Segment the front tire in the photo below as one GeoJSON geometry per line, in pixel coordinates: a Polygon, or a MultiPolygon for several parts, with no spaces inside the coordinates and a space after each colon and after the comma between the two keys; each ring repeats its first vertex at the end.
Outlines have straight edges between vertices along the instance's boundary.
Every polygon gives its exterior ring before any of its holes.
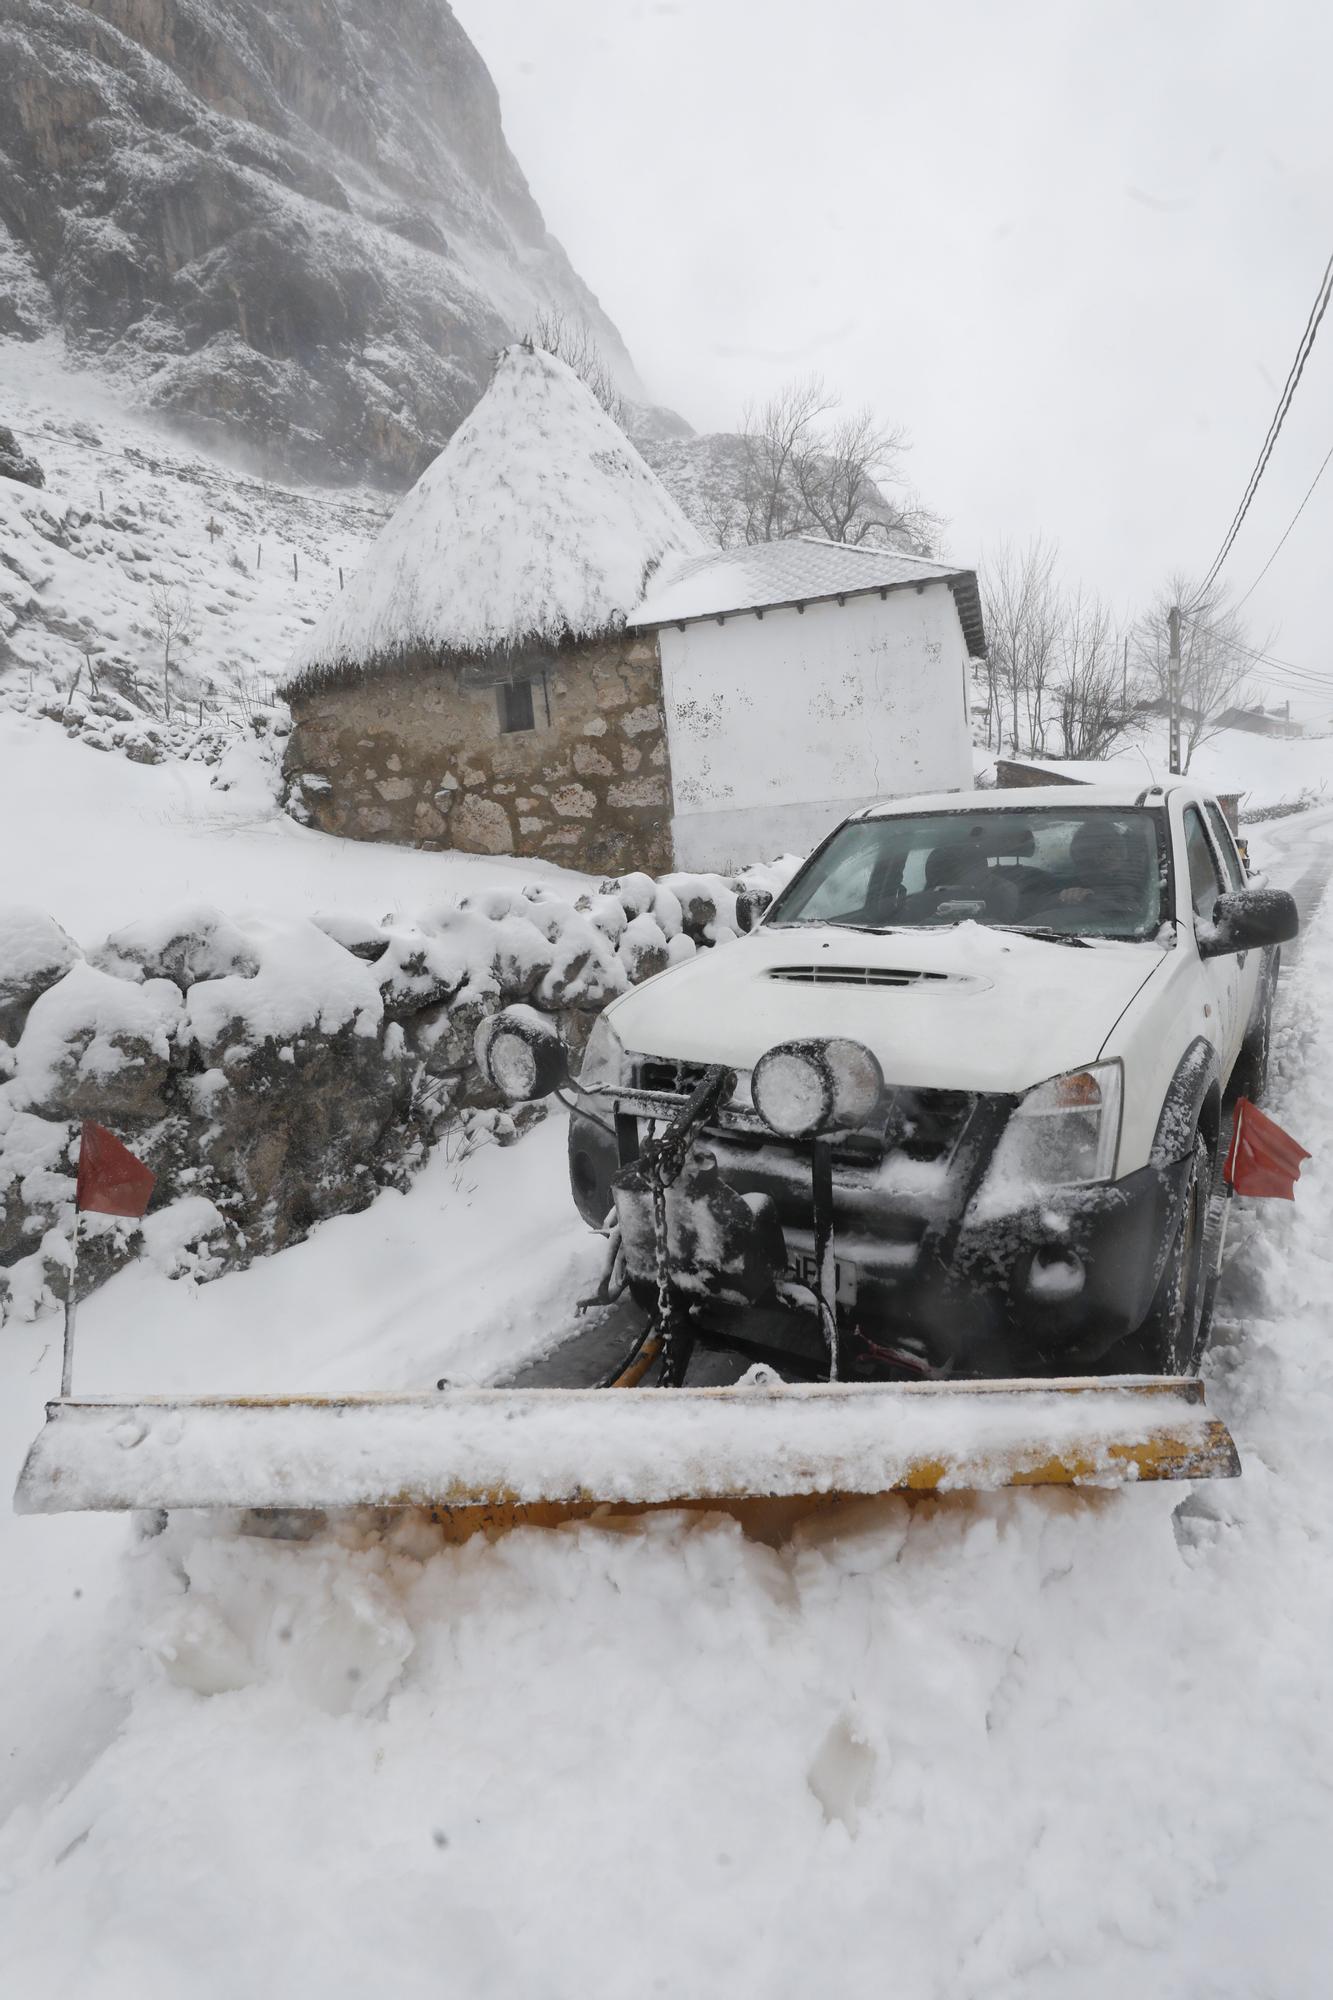
{"type": "Polygon", "coordinates": [[[1123,1343],[1116,1362],[1127,1371],[1187,1377],[1196,1373],[1209,1339],[1217,1280],[1217,1231],[1212,1214],[1214,1195],[1214,1152],[1203,1132],[1196,1131],[1180,1207],[1175,1219],[1165,1264],[1150,1309],[1140,1329],[1123,1343]]]}

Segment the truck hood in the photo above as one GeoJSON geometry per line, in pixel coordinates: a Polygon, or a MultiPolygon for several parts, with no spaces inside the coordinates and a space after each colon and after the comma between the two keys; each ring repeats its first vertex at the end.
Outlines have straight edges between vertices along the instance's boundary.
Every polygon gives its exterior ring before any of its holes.
{"type": "Polygon", "coordinates": [[[881,934],[824,926],[775,927],[699,953],[694,959],[655,977],[614,1002],[607,1013],[627,1051],[696,1063],[722,1063],[747,1072],[767,1049],[787,1040],[834,1036],[854,1039],[874,1051],[889,1084],[1012,1093],[1096,1060],[1121,1014],[1168,954],[1161,944],[1098,940],[1081,947],[1051,943],[969,922],[951,928],[907,929],[881,934]]]}

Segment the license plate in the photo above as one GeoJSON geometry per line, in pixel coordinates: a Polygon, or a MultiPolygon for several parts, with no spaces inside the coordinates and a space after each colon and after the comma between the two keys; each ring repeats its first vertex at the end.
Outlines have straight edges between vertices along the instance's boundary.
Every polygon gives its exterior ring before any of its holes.
{"type": "MultiPolygon", "coordinates": [[[[841,1260],[835,1260],[836,1283],[835,1298],[838,1305],[852,1305],[856,1302],[858,1268],[841,1260]]],[[[790,1276],[800,1283],[814,1290],[818,1269],[814,1253],[795,1251],[791,1257],[788,1268],[790,1276]]]]}

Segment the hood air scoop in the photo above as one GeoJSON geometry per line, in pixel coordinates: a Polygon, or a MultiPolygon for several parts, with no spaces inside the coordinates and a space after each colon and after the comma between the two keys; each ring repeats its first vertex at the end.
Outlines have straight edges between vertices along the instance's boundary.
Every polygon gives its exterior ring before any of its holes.
{"type": "Polygon", "coordinates": [[[767,978],[785,983],[866,987],[905,987],[927,983],[972,983],[945,972],[877,966],[851,966],[834,963],[779,966],[769,968],[767,978]]]}

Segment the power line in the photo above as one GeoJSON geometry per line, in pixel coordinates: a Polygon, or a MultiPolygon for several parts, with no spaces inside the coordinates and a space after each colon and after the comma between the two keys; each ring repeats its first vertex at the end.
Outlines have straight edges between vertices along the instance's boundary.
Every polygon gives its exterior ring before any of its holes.
{"type": "Polygon", "coordinates": [[[1202,601],[1221,569],[1243,523],[1268,463],[1290,406],[1333,290],[1333,257],[1330,257],[1276,409],[1259,455],[1240,503],[1221,546],[1192,601],[1190,609],[1202,601]]]}
{"type": "Polygon", "coordinates": [[[1286,529],[1264,566],[1234,608],[1238,611],[1252,594],[1267,573],[1295,526],[1333,456],[1333,447],[1331,447],[1286,529]]]}
{"type": "Polygon", "coordinates": [[[1333,688],[1333,674],[1325,675],[1316,670],[1283,660],[1246,644],[1182,611],[1182,618],[1196,630],[1216,639],[1225,648],[1241,653],[1261,665],[1280,670],[1288,675],[1317,687],[1326,685],[1333,688]]]}

